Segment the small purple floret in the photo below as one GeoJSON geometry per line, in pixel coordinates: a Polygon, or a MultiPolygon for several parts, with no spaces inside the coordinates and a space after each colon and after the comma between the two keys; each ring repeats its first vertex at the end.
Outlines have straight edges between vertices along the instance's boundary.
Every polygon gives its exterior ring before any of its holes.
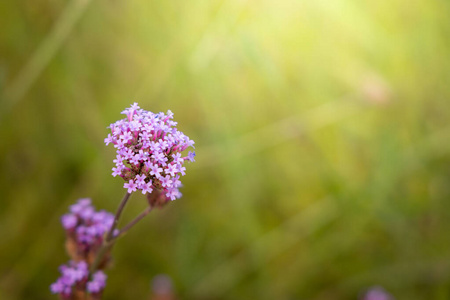
{"type": "Polygon", "coordinates": [[[107,276],[102,271],[98,271],[93,274],[92,279],[91,281],[87,283],[87,288],[88,292],[93,293],[98,293],[102,292],[105,287],[106,283],[106,280],[107,276]]]}
{"type": "Polygon", "coordinates": [[[76,226],[78,222],[78,218],[75,215],[71,214],[66,214],[62,216],[61,221],[62,224],[65,229],[68,230],[72,229],[76,226]]]}
{"type": "Polygon", "coordinates": [[[132,193],[132,192],[136,191],[137,187],[137,186],[134,181],[135,180],[131,180],[127,183],[128,182],[124,183],[124,188],[128,189],[128,193],[132,193]]]}
{"type": "Polygon", "coordinates": [[[194,157],[196,156],[195,153],[196,152],[189,152],[187,158],[192,162],[196,161],[195,160],[194,157]]]}

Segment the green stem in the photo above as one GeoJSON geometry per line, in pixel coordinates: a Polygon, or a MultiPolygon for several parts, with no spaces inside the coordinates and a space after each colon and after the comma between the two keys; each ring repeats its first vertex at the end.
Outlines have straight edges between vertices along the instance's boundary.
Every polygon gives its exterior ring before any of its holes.
{"type": "Polygon", "coordinates": [[[119,219],[126,204],[131,194],[127,192],[120,203],[115,216],[114,221],[106,237],[105,242],[108,243],[113,237],[114,230],[116,229],[119,219]]]}
{"type": "Polygon", "coordinates": [[[101,247],[98,252],[96,257],[92,265],[90,270],[92,275],[96,270],[97,270],[104,256],[111,248],[114,244],[113,239],[114,241],[113,234],[116,228],[121,215],[126,204],[131,194],[127,192],[120,203],[115,215],[115,217],[112,225],[105,238],[101,247]]]}
{"type": "Polygon", "coordinates": [[[134,219],[121,229],[119,233],[110,240],[110,242],[115,242],[115,240],[123,236],[124,235],[137,223],[152,211],[153,207],[149,206],[134,219]]]}

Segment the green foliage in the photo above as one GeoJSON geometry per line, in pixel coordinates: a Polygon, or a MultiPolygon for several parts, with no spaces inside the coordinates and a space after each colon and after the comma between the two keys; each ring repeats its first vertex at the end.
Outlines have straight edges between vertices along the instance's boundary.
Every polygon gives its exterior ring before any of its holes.
{"type": "MultiPolygon", "coordinates": [[[[154,112],[172,110],[181,130],[196,141],[197,162],[188,165],[181,198],[163,210],[154,212],[122,240],[114,250],[115,264],[109,273],[105,299],[147,299],[150,279],[163,272],[171,276],[179,299],[354,299],[369,286],[382,285],[398,299],[450,299],[449,251],[450,247],[449,171],[450,155],[450,40],[449,2],[443,1],[353,1],[349,0],[329,1],[164,1],[24,0],[0,2],[0,191],[0,299],[51,299],[48,285],[58,277],[57,266],[65,262],[64,233],[58,219],[77,198],[91,197],[96,207],[114,211],[124,192],[121,180],[110,175],[114,150],[103,145],[107,125],[119,118],[120,111],[136,100],[144,108],[154,112]]],[[[144,196],[135,194],[124,217],[130,219],[145,206],[144,196]]]]}

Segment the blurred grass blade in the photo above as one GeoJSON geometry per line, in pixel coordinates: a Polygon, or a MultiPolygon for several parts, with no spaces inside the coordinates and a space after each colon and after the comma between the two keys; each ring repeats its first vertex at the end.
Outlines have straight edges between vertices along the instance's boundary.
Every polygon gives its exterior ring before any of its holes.
{"type": "Polygon", "coordinates": [[[25,95],[42,72],[52,59],[61,46],[70,34],[74,26],[80,18],[91,0],[72,0],[68,4],[50,32],[32,56],[28,62],[19,73],[16,78],[10,85],[5,88],[3,109],[0,112],[0,120],[2,115],[9,112],[25,95]]]}

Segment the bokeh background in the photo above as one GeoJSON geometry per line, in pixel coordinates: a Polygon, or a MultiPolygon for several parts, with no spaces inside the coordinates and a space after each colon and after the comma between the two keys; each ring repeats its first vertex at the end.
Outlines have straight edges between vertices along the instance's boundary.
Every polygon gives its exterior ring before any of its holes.
{"type": "MultiPolygon", "coordinates": [[[[108,125],[121,117],[120,112],[136,100],[142,108],[156,112],[172,110],[181,130],[196,142],[197,161],[187,166],[182,198],[160,211],[153,212],[114,248],[115,265],[109,271],[105,299],[148,299],[151,279],[158,274],[170,275],[178,299],[357,299],[368,287],[382,286],[398,299],[450,299],[450,18],[450,1],[417,0],[257,1],[77,0],[21,0],[0,2],[0,299],[55,299],[48,287],[59,275],[57,267],[69,259],[64,251],[64,232],[58,219],[78,198],[91,197],[97,208],[115,210],[124,192],[122,179],[110,176],[114,149],[103,144],[108,125]]],[[[133,195],[123,220],[129,220],[146,206],[143,195],[133,195]]]]}

